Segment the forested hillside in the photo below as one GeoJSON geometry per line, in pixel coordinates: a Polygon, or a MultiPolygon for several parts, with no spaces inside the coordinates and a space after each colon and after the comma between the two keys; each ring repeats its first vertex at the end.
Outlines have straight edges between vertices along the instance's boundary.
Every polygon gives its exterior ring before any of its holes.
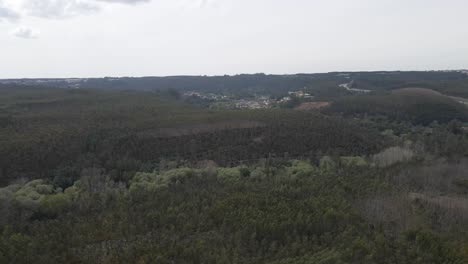
{"type": "Polygon", "coordinates": [[[325,111],[341,113],[348,116],[366,116],[384,116],[393,121],[410,122],[416,125],[428,125],[433,122],[447,123],[453,120],[458,120],[464,122],[468,121],[468,106],[451,98],[427,89],[411,88],[395,90],[389,94],[362,95],[360,96],[347,96],[339,98],[325,111]]]}
{"type": "Polygon", "coordinates": [[[66,178],[76,178],[82,169],[95,166],[105,168],[117,177],[126,177],[126,172],[133,172],[145,168],[150,169],[163,160],[182,160],[193,163],[203,160],[212,160],[221,165],[236,165],[244,161],[256,160],[270,156],[313,157],[319,153],[333,153],[347,155],[374,153],[386,145],[385,140],[377,131],[362,127],[356,122],[335,117],[328,117],[317,113],[288,110],[226,111],[211,111],[183,103],[165,93],[143,92],[117,92],[94,90],[78,90],[15,88],[3,90],[0,100],[2,109],[0,130],[2,134],[0,162],[1,166],[0,179],[3,184],[18,178],[47,178],[62,177],[61,173],[67,173],[66,178]]]}
{"type": "MultiPolygon", "coordinates": [[[[314,87],[316,93],[309,103],[324,106],[317,108],[293,108],[273,107],[259,110],[211,108],[186,100],[175,87],[143,91],[116,89],[71,89],[8,85],[0,86],[0,263],[243,263],[294,264],[308,263],[457,264],[468,263],[468,140],[467,107],[457,99],[431,90],[383,85],[369,93],[357,94],[337,86],[357,74],[350,73],[326,85],[314,87]]],[[[460,79],[460,75],[441,74],[438,78],[460,79]]]]}

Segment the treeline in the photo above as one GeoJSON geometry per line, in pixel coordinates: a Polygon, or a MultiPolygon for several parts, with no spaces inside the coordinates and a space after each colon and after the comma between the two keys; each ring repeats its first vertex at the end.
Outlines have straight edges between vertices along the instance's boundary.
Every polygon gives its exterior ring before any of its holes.
{"type": "MultiPolygon", "coordinates": [[[[41,84],[49,87],[68,88],[76,87],[92,89],[119,90],[160,91],[173,90],[181,92],[186,91],[197,91],[201,92],[223,94],[241,97],[249,97],[255,95],[270,95],[274,97],[286,95],[288,91],[305,90],[317,96],[324,98],[338,97],[347,94],[346,90],[337,87],[341,84],[353,81],[353,88],[377,91],[385,91],[408,87],[419,87],[433,89],[446,94],[468,98],[468,74],[459,72],[425,71],[396,71],[390,72],[378,71],[376,72],[335,72],[315,74],[278,75],[262,74],[243,74],[231,76],[185,76],[151,77],[134,78],[130,77],[114,78],[93,78],[77,80],[71,83],[64,79],[56,79],[44,80],[40,83],[29,80],[16,81],[25,84],[36,85],[41,84]]],[[[6,86],[6,84],[0,84],[0,86],[6,86]]]]}
{"type": "Polygon", "coordinates": [[[398,72],[362,72],[350,73],[354,81],[353,84],[354,88],[379,91],[392,90],[409,87],[418,87],[436,90],[445,94],[468,98],[468,75],[460,72],[398,72]]]}
{"type": "MultiPolygon", "coordinates": [[[[170,90],[175,90],[180,92],[187,91],[193,91],[231,95],[241,97],[249,97],[257,94],[262,95],[281,96],[285,95],[289,91],[294,91],[312,87],[319,88],[332,88],[343,82],[344,78],[340,77],[335,74],[307,74],[285,75],[269,75],[260,73],[258,74],[243,74],[230,76],[226,75],[222,76],[180,76],[158,77],[144,77],[134,78],[130,77],[114,78],[97,78],[83,79],[78,82],[80,88],[94,89],[115,90],[161,91],[170,90]]],[[[74,87],[77,83],[70,83],[63,79],[57,79],[42,83],[47,87],[69,88],[74,87]]],[[[35,83],[32,79],[29,83],[35,83]]]]}

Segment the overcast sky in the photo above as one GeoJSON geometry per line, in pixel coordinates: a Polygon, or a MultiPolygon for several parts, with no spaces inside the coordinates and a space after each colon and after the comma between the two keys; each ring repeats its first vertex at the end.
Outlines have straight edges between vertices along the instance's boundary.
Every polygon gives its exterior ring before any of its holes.
{"type": "Polygon", "coordinates": [[[173,75],[213,75],[247,73],[290,73],[373,70],[420,70],[468,68],[468,0],[463,0],[0,0],[0,78],[45,77],[155,76],[173,75]]]}

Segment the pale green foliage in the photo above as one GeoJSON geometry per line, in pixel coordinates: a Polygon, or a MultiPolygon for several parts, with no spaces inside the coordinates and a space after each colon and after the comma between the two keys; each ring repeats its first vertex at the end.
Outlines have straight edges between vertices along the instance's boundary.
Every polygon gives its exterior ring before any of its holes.
{"type": "Polygon", "coordinates": [[[304,161],[294,160],[292,163],[291,167],[287,167],[286,169],[287,173],[288,176],[292,178],[301,177],[305,177],[313,175],[316,171],[316,168],[313,166],[308,162],[304,161]]]}
{"type": "Polygon", "coordinates": [[[22,186],[19,184],[14,184],[7,186],[3,188],[0,188],[0,193],[2,190],[7,191],[11,193],[13,193],[19,190],[22,186]]]}
{"type": "Polygon", "coordinates": [[[80,191],[78,187],[74,185],[75,186],[72,186],[64,190],[64,193],[72,199],[72,200],[77,198],[80,191]]]}
{"type": "Polygon", "coordinates": [[[348,166],[367,166],[368,164],[368,163],[363,157],[357,156],[349,156],[345,157],[342,157],[340,158],[341,164],[348,166]]]}
{"type": "Polygon", "coordinates": [[[385,136],[393,137],[394,135],[394,131],[391,129],[388,129],[384,130],[381,134],[385,136]]]}
{"type": "Polygon", "coordinates": [[[59,194],[44,196],[40,201],[41,210],[45,213],[50,214],[56,214],[64,211],[70,207],[72,203],[72,199],[71,199],[70,195],[63,193],[57,193],[59,194]]]}
{"type": "Polygon", "coordinates": [[[179,183],[185,179],[189,177],[196,176],[200,171],[188,168],[178,168],[161,173],[163,174],[153,173],[136,173],[131,182],[130,187],[130,192],[136,193],[142,191],[155,191],[160,188],[167,186],[171,183],[179,183]]]}
{"type": "MultiPolygon", "coordinates": [[[[63,211],[71,202],[73,197],[72,196],[73,192],[69,191],[63,194],[61,189],[56,189],[51,185],[47,184],[42,180],[33,180],[22,185],[18,184],[8,186],[0,189],[0,206],[3,210],[7,210],[12,204],[19,209],[27,211],[26,217],[36,211],[43,210],[47,213],[57,213],[63,211]]],[[[77,187],[70,187],[73,188],[77,187]]]]}
{"type": "Polygon", "coordinates": [[[320,159],[320,164],[319,162],[320,169],[325,170],[332,170],[336,165],[332,158],[328,156],[325,156],[320,159]]]}
{"type": "Polygon", "coordinates": [[[133,178],[130,185],[130,192],[133,193],[137,193],[157,190],[161,185],[157,183],[158,174],[154,173],[136,173],[136,174],[133,178]]]}
{"type": "Polygon", "coordinates": [[[53,187],[50,185],[46,185],[43,180],[34,180],[29,182],[28,182],[16,190],[13,194],[13,203],[19,207],[27,210],[36,211],[39,207],[39,203],[41,198],[43,198],[45,194],[53,192],[53,187]]]}
{"type": "Polygon", "coordinates": [[[218,180],[219,179],[226,181],[235,182],[241,180],[241,170],[240,172],[239,168],[236,167],[234,168],[219,168],[217,171],[218,180]]]}
{"type": "Polygon", "coordinates": [[[263,179],[267,177],[265,176],[267,176],[264,168],[258,167],[256,168],[251,172],[250,177],[253,179],[263,179]]]}
{"type": "Polygon", "coordinates": [[[177,168],[179,169],[175,169],[167,171],[163,173],[162,173],[160,177],[158,177],[158,180],[161,184],[166,185],[170,183],[171,182],[176,183],[189,177],[195,176],[198,172],[199,171],[189,168],[177,168]]]}
{"type": "Polygon", "coordinates": [[[35,187],[44,183],[44,180],[40,179],[36,179],[38,180],[33,180],[29,182],[28,182],[23,186],[26,187],[30,187],[35,188],[35,187]]]}
{"type": "Polygon", "coordinates": [[[52,194],[54,191],[54,189],[52,185],[40,184],[41,185],[37,185],[36,188],[35,188],[38,193],[44,195],[52,194]]]}

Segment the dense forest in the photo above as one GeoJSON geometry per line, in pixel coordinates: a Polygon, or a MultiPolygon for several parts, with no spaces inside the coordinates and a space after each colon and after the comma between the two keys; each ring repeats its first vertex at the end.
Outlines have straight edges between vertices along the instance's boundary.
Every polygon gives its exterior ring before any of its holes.
{"type": "Polygon", "coordinates": [[[116,92],[93,90],[64,90],[55,88],[47,90],[30,88],[16,88],[3,90],[3,108],[1,130],[2,136],[0,182],[4,183],[16,178],[47,178],[63,170],[78,171],[91,166],[103,167],[121,176],[127,172],[153,166],[163,159],[188,161],[195,163],[201,160],[212,160],[221,165],[236,165],[240,162],[275,156],[307,157],[322,153],[334,153],[346,155],[372,153],[385,146],[385,139],[375,130],[359,126],[357,122],[310,112],[299,112],[291,110],[211,111],[178,101],[169,94],[149,92],[116,92]]]}
{"type": "Polygon", "coordinates": [[[365,115],[384,116],[394,121],[406,122],[410,122],[416,125],[428,125],[435,121],[443,123],[447,123],[453,120],[464,121],[468,121],[468,108],[463,104],[456,101],[451,98],[428,89],[414,88],[408,88],[395,90],[391,93],[387,94],[377,94],[361,96],[346,96],[336,99],[332,105],[327,111],[341,113],[347,116],[365,115]]]}
{"type": "Polygon", "coordinates": [[[0,85],[0,263],[266,263],[270,264],[333,263],[412,263],[468,264],[468,138],[467,75],[457,72],[375,72],[371,73],[335,73],[286,76],[250,75],[210,77],[122,78],[117,80],[89,79],[86,87],[71,89],[58,85],[27,85],[9,82],[0,85]],[[237,94],[237,98],[251,98],[259,94],[280,98],[302,88],[313,95],[309,105],[320,104],[317,108],[275,107],[260,109],[213,109],[180,96],[185,91],[237,94]],[[371,92],[357,93],[340,86],[343,82],[371,92]]]}

